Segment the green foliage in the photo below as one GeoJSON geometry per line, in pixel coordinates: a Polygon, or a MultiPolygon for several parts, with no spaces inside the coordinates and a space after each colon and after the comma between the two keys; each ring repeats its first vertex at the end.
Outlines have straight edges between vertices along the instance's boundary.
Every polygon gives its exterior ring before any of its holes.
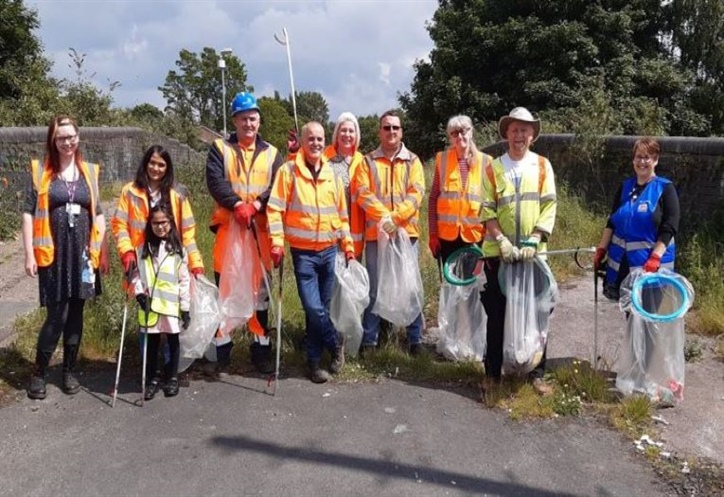
{"type": "MultiPolygon", "coordinates": [[[[311,91],[297,91],[295,95],[298,124],[300,129],[306,123],[310,121],[316,121],[324,125],[330,120],[328,104],[325,99],[319,92],[311,91]]],[[[294,116],[291,94],[287,99],[281,100],[289,116],[294,116]]]]}
{"type": "Polygon", "coordinates": [[[619,430],[625,433],[633,439],[639,438],[651,424],[651,414],[652,406],[647,396],[640,395],[633,396],[624,398],[621,402],[613,408],[610,414],[610,419],[613,425],[619,430]]]}
{"type": "Polygon", "coordinates": [[[261,97],[258,101],[262,117],[262,123],[260,128],[260,132],[264,139],[278,147],[283,155],[286,153],[286,143],[289,130],[294,128],[294,123],[293,119],[287,111],[282,101],[267,97],[261,97]]]}
{"type": "Polygon", "coordinates": [[[184,122],[203,125],[215,130],[223,130],[223,113],[237,92],[253,91],[253,87],[247,84],[247,74],[245,66],[236,55],[224,55],[225,65],[224,75],[227,99],[223,101],[222,81],[221,71],[218,67],[218,62],[221,56],[213,48],[205,47],[200,54],[183,49],[179,52],[179,58],[176,62],[177,70],[169,70],[164,85],[158,88],[162,93],[168,104],[168,108],[184,122]]]}
{"type": "Polygon", "coordinates": [[[557,386],[556,390],[565,396],[578,398],[581,401],[586,402],[609,403],[614,400],[609,388],[609,382],[604,372],[594,370],[588,362],[583,362],[579,360],[573,360],[571,364],[553,369],[549,374],[551,379],[557,386]]]}
{"type": "Polygon", "coordinates": [[[368,153],[374,150],[378,147],[379,143],[378,130],[379,132],[379,116],[375,114],[376,115],[362,116],[357,116],[360,129],[361,138],[359,150],[363,153],[368,153]]]}

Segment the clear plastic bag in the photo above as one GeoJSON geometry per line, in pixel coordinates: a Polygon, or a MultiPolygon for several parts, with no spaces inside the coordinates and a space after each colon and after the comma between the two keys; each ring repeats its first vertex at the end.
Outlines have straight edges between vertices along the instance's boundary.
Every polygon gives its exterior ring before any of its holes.
{"type": "Polygon", "coordinates": [[[480,292],[485,282],[485,275],[481,273],[474,284],[459,286],[443,282],[440,291],[438,317],[439,336],[436,348],[438,352],[447,358],[454,361],[465,360],[482,361],[485,355],[486,343],[487,317],[480,299],[480,292]]]}
{"type": "Polygon", "coordinates": [[[499,278],[501,289],[507,298],[506,307],[503,346],[503,368],[506,374],[525,374],[530,372],[540,363],[547,339],[549,328],[550,315],[558,298],[558,289],[554,276],[545,261],[537,257],[530,261],[523,261],[510,264],[501,264],[499,278]]]}
{"type": "Polygon", "coordinates": [[[396,326],[403,327],[410,325],[422,311],[424,303],[424,296],[421,276],[417,256],[407,233],[404,229],[400,228],[392,238],[382,230],[378,228],[377,269],[378,274],[376,302],[371,311],[396,326]]]}
{"type": "Polygon", "coordinates": [[[202,275],[197,278],[191,277],[191,307],[190,311],[191,321],[188,328],[179,335],[181,356],[192,359],[201,358],[212,340],[221,320],[218,297],[219,291],[215,284],[202,275]]]}
{"type": "Polygon", "coordinates": [[[627,314],[627,330],[617,363],[616,387],[626,395],[641,393],[647,395],[652,402],[670,405],[683,401],[685,373],[684,347],[685,343],[684,316],[693,303],[694,293],[690,283],[683,277],[665,268],[656,273],[645,273],[639,268],[634,268],[620,286],[620,309],[627,314]]]}
{"type": "Polygon", "coordinates": [[[338,253],[335,260],[335,284],[330,307],[330,318],[337,331],[342,332],[346,336],[345,350],[348,355],[356,357],[359,350],[363,335],[362,316],[370,301],[369,292],[370,286],[368,274],[364,266],[355,260],[351,260],[347,265],[344,254],[338,253]]]}
{"type": "Polygon", "coordinates": [[[253,283],[259,280],[261,274],[260,267],[260,262],[253,235],[250,230],[244,229],[232,218],[229,225],[219,286],[219,306],[221,317],[220,331],[227,336],[233,330],[246,324],[254,312],[257,299],[256,293],[260,288],[253,283]]]}

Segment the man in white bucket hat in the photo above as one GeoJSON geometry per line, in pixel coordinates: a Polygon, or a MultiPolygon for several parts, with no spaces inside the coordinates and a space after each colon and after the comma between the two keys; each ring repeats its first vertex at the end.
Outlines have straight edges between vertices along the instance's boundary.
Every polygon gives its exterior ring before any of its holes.
{"type": "MultiPolygon", "coordinates": [[[[485,265],[487,284],[480,296],[488,316],[487,331],[487,351],[485,359],[486,383],[487,388],[500,381],[503,359],[503,344],[506,307],[506,299],[500,288],[497,275],[501,263],[511,264],[520,261],[532,261],[538,251],[544,251],[554,226],[556,213],[556,192],[553,172],[550,162],[544,157],[530,151],[530,147],[540,134],[541,124],[525,107],[517,107],[499,120],[499,134],[508,143],[508,152],[494,160],[483,177],[483,195],[482,220],[487,227],[482,250],[488,259],[485,265]]],[[[544,345],[542,352],[536,355],[532,363],[539,363],[529,374],[537,391],[542,394],[551,393],[551,387],[543,381],[546,354],[544,345]]]]}

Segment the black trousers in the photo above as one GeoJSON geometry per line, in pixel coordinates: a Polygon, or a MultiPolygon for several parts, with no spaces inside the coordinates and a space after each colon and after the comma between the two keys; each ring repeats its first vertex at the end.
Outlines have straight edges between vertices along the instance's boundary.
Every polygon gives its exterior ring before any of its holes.
{"type": "MultiPolygon", "coordinates": [[[[179,334],[171,333],[166,333],[166,338],[169,348],[170,355],[169,360],[164,367],[165,378],[168,379],[178,376],[178,372],[180,356],[180,347],[179,334]]],[[[148,343],[146,372],[147,378],[155,378],[158,369],[159,349],[161,338],[161,333],[148,333],[148,343]]]]}
{"type": "MultiPolygon", "coordinates": [[[[484,362],[486,377],[500,378],[503,360],[503,347],[506,304],[507,300],[500,288],[498,277],[499,268],[501,263],[499,259],[486,259],[484,266],[485,275],[487,280],[484,290],[481,294],[481,300],[487,315],[487,346],[484,362]]],[[[547,345],[545,345],[541,361],[538,366],[528,375],[533,378],[542,378],[545,371],[547,345]]]]}
{"type": "Polygon", "coordinates": [[[36,350],[36,365],[38,369],[38,374],[44,375],[61,335],[63,336],[64,353],[63,372],[72,372],[75,365],[83,331],[83,316],[85,300],[74,298],[65,300],[47,304],[47,317],[41,328],[38,338],[36,350]]]}
{"type": "Polygon", "coordinates": [[[457,250],[464,247],[468,247],[474,245],[480,246],[479,242],[476,244],[469,242],[464,241],[460,236],[455,240],[451,241],[440,239],[440,259],[443,264],[451,254],[457,250]]]}

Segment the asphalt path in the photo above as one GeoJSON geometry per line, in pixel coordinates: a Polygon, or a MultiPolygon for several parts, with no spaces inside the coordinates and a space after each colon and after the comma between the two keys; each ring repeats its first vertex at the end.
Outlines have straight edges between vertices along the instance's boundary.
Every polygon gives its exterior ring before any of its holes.
{"type": "Polygon", "coordinates": [[[123,376],[118,402],[112,410],[108,404],[112,371],[81,375],[84,390],[72,397],[58,391],[58,371],[51,375],[47,399],[37,402],[24,398],[0,411],[0,495],[46,496],[151,495],[269,495],[452,496],[475,495],[531,496],[635,496],[665,495],[665,489],[644,459],[634,453],[632,443],[594,419],[561,419],[522,423],[511,421],[503,410],[484,408],[470,389],[440,389],[388,379],[379,382],[315,385],[303,378],[282,378],[276,396],[271,396],[264,378],[232,375],[217,383],[195,380],[175,398],[159,396],[139,407],[136,379],[123,376]]]}

